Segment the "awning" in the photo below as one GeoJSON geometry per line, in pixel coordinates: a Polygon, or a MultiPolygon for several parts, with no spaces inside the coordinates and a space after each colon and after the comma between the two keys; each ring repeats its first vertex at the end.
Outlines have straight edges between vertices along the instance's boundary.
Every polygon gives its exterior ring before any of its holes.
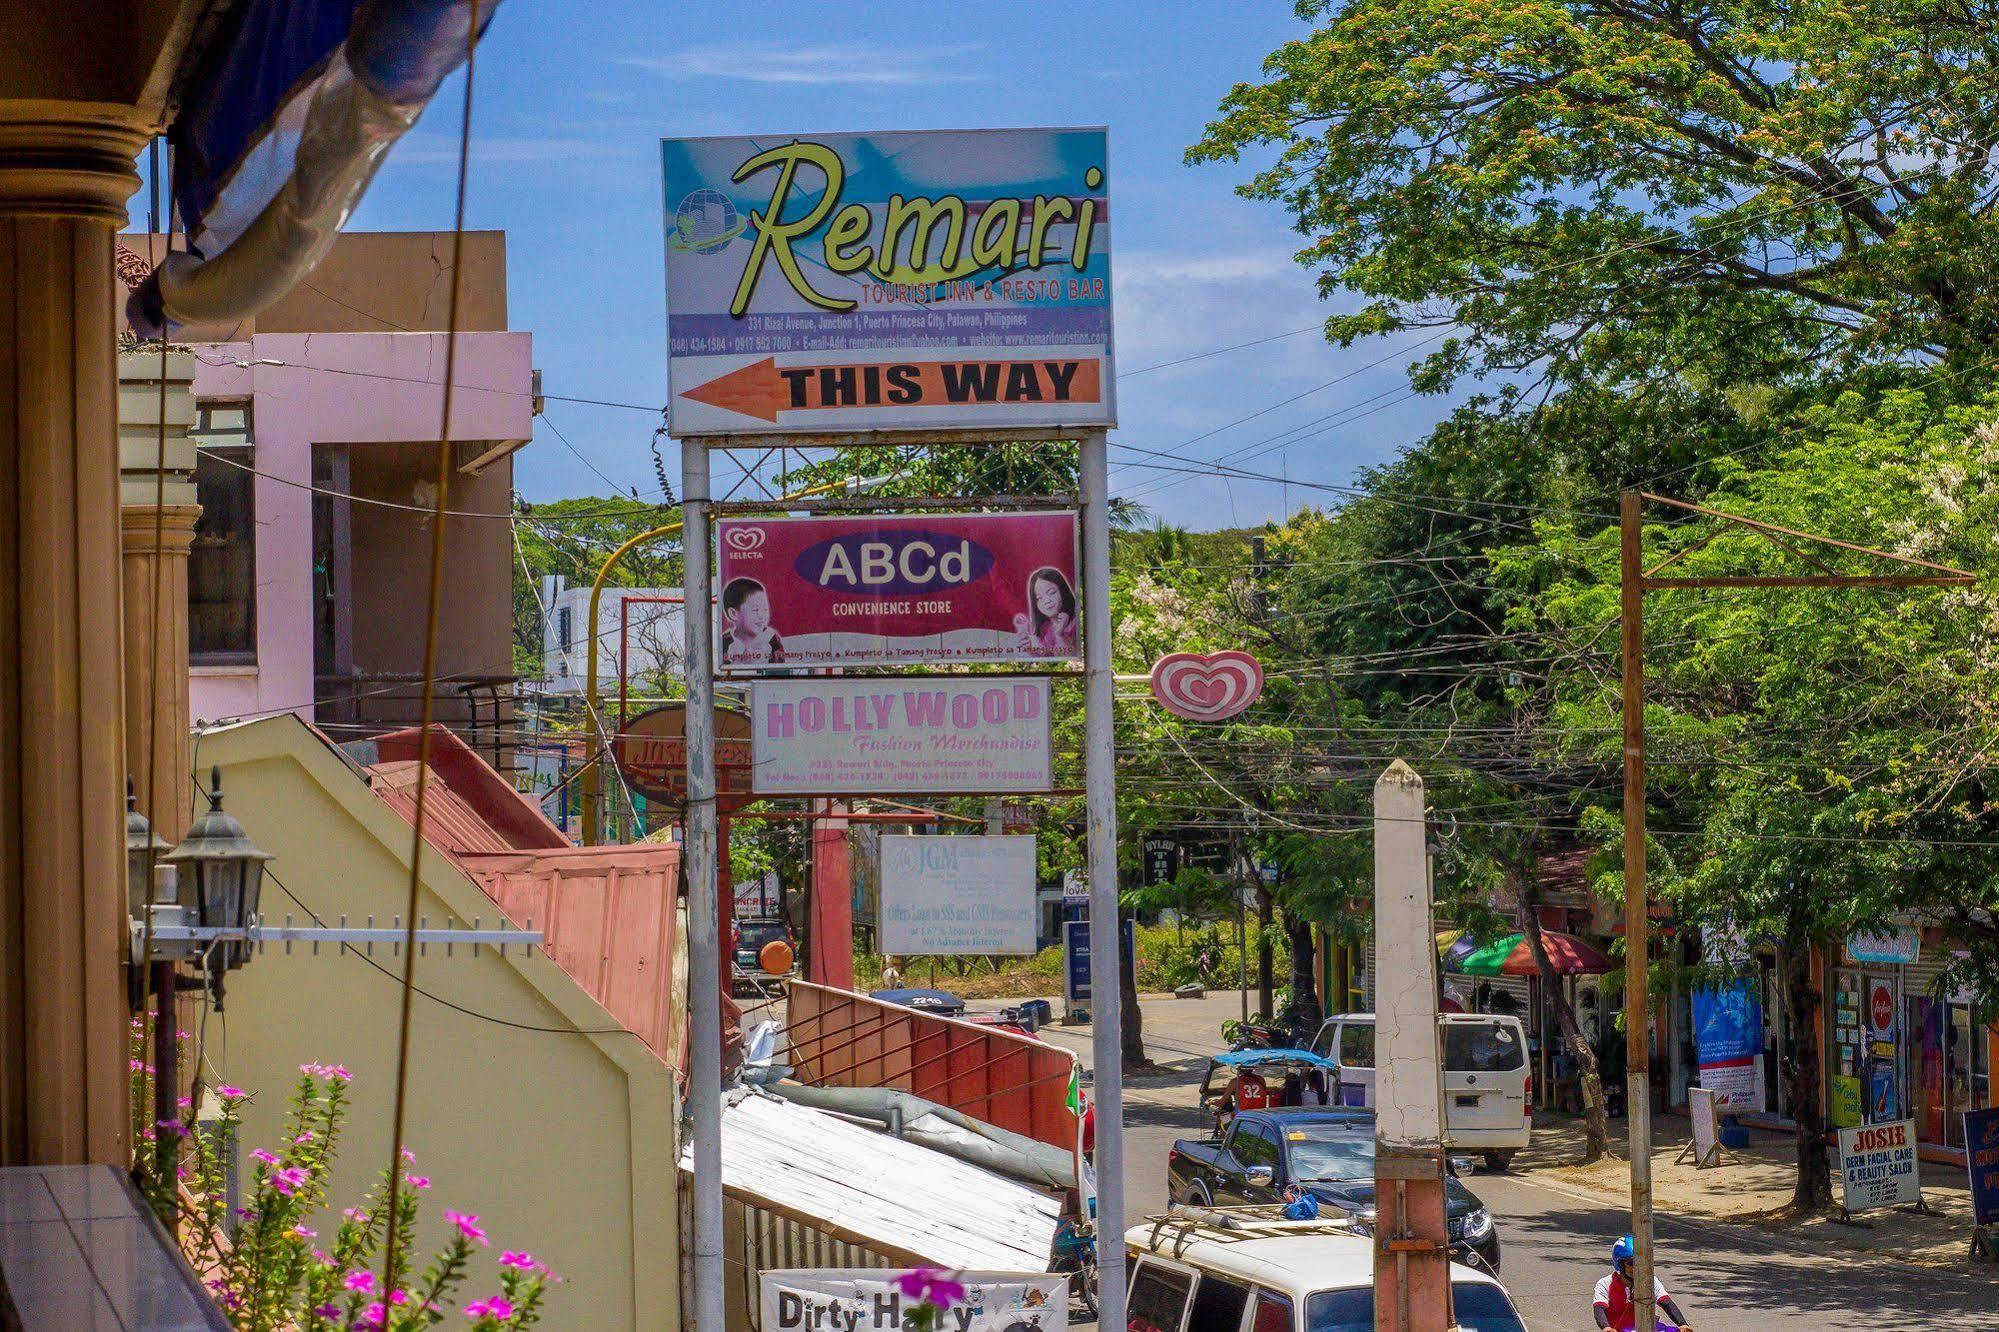
{"type": "MultiPolygon", "coordinates": [[[[895,1262],[922,1262],[950,1269],[1038,1272],[1047,1270],[1061,1206],[1055,1196],[821,1111],[752,1093],[725,1107],[722,1120],[722,1174],[725,1193],[878,1252],[895,1262]]],[[[691,1144],[682,1152],[681,1170],[691,1172],[691,1144]]]]}

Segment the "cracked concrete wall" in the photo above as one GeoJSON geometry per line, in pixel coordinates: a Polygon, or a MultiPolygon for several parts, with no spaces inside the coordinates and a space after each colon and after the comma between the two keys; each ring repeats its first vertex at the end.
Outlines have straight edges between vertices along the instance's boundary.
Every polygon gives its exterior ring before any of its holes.
{"type": "Polygon", "coordinates": [[[1375,784],[1375,918],[1378,973],[1376,980],[1376,1053],[1377,1142],[1387,1146],[1436,1147],[1442,1139],[1441,1079],[1438,1044],[1437,962],[1426,849],[1425,787],[1418,773],[1398,759],[1375,784]]]}

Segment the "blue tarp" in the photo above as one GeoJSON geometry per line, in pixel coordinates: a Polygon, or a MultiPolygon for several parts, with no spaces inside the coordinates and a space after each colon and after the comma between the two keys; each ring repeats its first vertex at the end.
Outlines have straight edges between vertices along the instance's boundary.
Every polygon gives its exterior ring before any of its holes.
{"type": "Polygon", "coordinates": [[[1283,1063],[1297,1063],[1332,1071],[1339,1067],[1335,1062],[1304,1049],[1294,1048],[1273,1048],[1233,1051],[1213,1056],[1213,1063],[1234,1068],[1283,1063]]]}

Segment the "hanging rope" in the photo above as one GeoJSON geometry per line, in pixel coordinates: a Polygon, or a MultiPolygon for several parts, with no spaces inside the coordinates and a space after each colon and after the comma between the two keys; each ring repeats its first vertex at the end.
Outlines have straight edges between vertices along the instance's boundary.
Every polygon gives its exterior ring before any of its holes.
{"type": "Polygon", "coordinates": [[[472,0],[467,32],[467,53],[457,173],[445,364],[431,523],[430,564],[423,658],[423,682],[405,926],[391,1148],[387,1178],[383,1289],[388,1300],[399,1287],[400,1227],[398,1223],[405,1172],[404,1145],[417,950],[415,946],[425,833],[437,678],[437,638],[441,610],[444,540],[452,455],[450,432],[462,280],[462,261],[474,79],[474,57],[479,29],[478,0],[472,0]]]}

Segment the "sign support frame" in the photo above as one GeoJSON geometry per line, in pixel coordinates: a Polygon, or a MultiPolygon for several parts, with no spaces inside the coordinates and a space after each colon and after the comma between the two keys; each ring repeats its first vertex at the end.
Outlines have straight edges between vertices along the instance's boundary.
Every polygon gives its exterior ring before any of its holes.
{"type": "MultiPolygon", "coordinates": [[[[844,444],[1008,442],[1024,439],[1073,440],[1079,446],[1087,842],[1090,894],[1093,1096],[1097,1120],[1096,1179],[1100,1322],[1110,1328],[1125,1321],[1121,940],[1116,807],[1110,595],[1110,508],[1107,427],[1085,429],[977,431],[875,431],[861,435],[691,436],[682,437],[683,597],[686,606],[711,606],[714,594],[713,517],[722,507],[711,496],[710,452],[773,447],[838,447],[844,444]]],[[[690,1015],[686,1119],[693,1137],[692,1326],[722,1327],[726,1276],[721,1159],[721,1039],[719,907],[714,709],[716,662],[712,615],[684,615],[686,641],[688,790],[683,864],[687,875],[690,1015]]]]}

